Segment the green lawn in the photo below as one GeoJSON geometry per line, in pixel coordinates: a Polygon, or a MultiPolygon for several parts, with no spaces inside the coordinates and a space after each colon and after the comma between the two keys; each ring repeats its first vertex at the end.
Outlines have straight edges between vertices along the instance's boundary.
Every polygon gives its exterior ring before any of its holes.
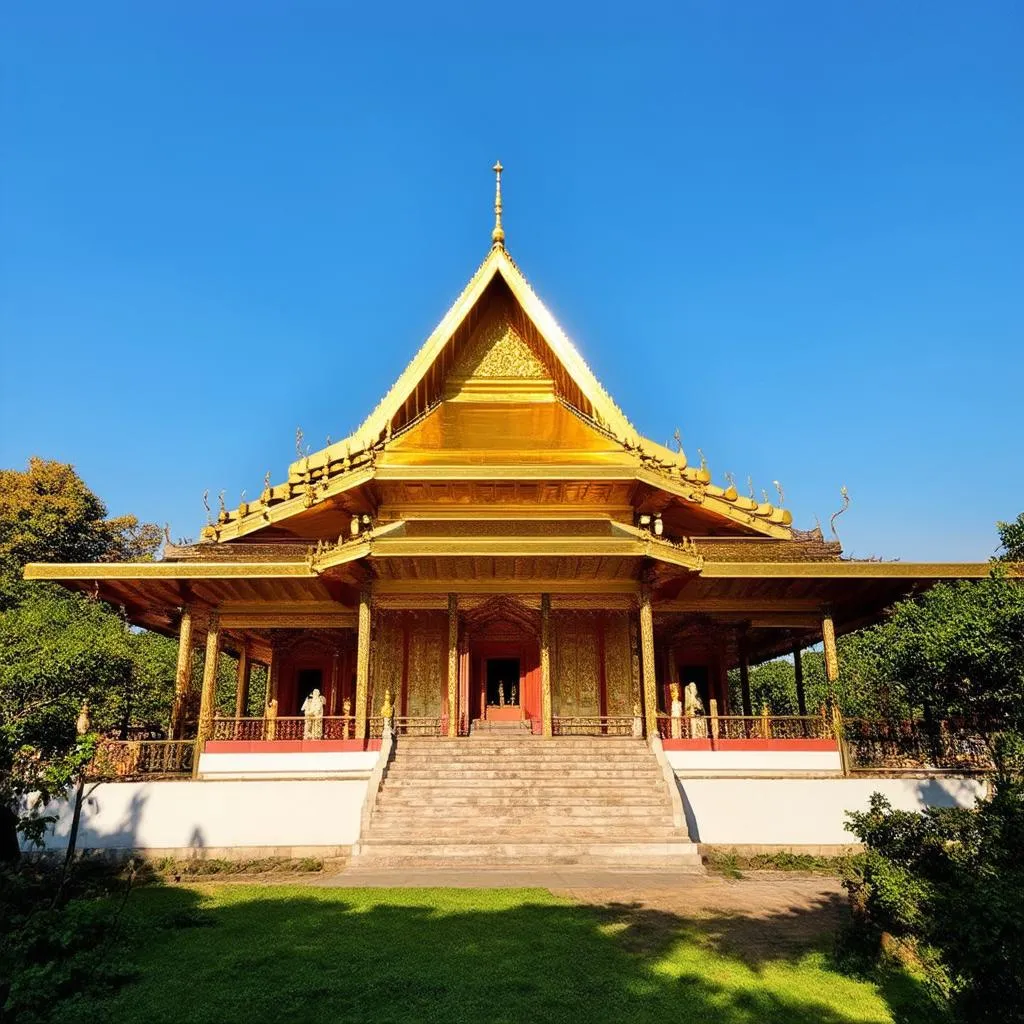
{"type": "Polygon", "coordinates": [[[761,926],[728,918],[697,924],[671,914],[632,907],[577,905],[540,890],[356,890],[282,886],[211,885],[137,890],[128,902],[125,925],[138,977],[104,1003],[67,1005],[61,1021],[115,1021],[119,1024],[225,1024],[422,1021],[453,1022],[705,1022],[717,1024],[827,1024],[924,1020],[891,1007],[912,997],[906,984],[889,993],[840,973],[823,949],[789,948],[768,953],[755,941],[743,943],[743,930],[761,926]]]}

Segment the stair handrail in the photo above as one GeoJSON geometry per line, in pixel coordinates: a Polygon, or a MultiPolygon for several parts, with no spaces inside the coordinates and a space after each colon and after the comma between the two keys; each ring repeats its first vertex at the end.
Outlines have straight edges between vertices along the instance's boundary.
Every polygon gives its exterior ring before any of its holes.
{"type": "Polygon", "coordinates": [[[686,825],[684,809],[675,771],[669,763],[665,754],[661,738],[656,735],[648,736],[648,742],[651,750],[654,755],[661,770],[663,778],[668,788],[672,809],[673,823],[675,827],[680,828],[686,825]]]}
{"type": "Polygon", "coordinates": [[[390,727],[385,727],[383,733],[378,758],[368,781],[367,788],[361,812],[359,841],[353,850],[353,854],[358,853],[358,848],[371,822],[376,805],[377,798],[385,777],[387,769],[393,757],[395,745],[395,737],[393,731],[390,727]]]}

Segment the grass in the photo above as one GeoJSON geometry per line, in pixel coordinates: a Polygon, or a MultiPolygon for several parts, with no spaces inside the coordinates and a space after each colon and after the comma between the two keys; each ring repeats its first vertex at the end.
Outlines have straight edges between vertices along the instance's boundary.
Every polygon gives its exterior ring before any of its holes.
{"type": "Polygon", "coordinates": [[[559,1022],[715,1022],[719,1024],[849,1024],[926,1021],[912,1010],[917,997],[910,979],[892,978],[887,986],[845,976],[820,943],[782,949],[744,940],[744,930],[777,928],[781,923],[724,917],[697,922],[634,904],[583,905],[554,897],[545,890],[357,889],[206,884],[137,890],[128,902],[124,927],[133,947],[137,978],[108,1000],[65,1004],[58,1015],[62,1022],[116,1021],[120,1024],[232,1024],[345,1022],[559,1022]]]}
{"type": "Polygon", "coordinates": [[[862,855],[853,855],[826,857],[786,852],[750,855],[742,855],[731,852],[711,849],[703,858],[705,866],[713,872],[736,879],[743,878],[743,871],[783,871],[825,875],[842,878],[850,873],[860,861],[862,855]]]}

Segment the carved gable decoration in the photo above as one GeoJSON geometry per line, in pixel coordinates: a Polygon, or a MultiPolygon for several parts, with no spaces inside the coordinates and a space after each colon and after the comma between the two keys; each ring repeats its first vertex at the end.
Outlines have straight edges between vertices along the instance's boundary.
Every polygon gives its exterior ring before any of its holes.
{"type": "Polygon", "coordinates": [[[461,354],[457,357],[447,380],[445,398],[450,400],[497,401],[551,400],[554,395],[554,385],[548,370],[519,330],[508,310],[503,309],[488,317],[476,328],[461,354]]]}

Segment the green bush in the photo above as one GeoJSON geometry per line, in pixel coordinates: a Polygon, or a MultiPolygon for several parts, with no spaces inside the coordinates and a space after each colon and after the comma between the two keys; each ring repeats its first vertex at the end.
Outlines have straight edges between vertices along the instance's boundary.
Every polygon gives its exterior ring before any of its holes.
{"type": "Polygon", "coordinates": [[[55,1006],[71,999],[86,999],[114,988],[129,976],[122,943],[119,939],[120,904],[109,899],[112,877],[88,873],[63,890],[62,896],[57,900],[58,880],[53,868],[24,862],[17,867],[0,867],[0,1020],[20,1024],[42,1024],[50,1018],[55,1006]]]}
{"type": "Polygon", "coordinates": [[[857,931],[877,949],[923,970],[937,1003],[948,1006],[957,1019],[972,1024],[1019,1024],[1024,1021],[1024,775],[1021,771],[1021,740],[1003,737],[996,754],[999,768],[994,797],[979,803],[976,809],[930,808],[920,813],[897,811],[879,794],[873,795],[868,812],[848,814],[851,829],[866,846],[866,855],[847,880],[857,931]]]}

